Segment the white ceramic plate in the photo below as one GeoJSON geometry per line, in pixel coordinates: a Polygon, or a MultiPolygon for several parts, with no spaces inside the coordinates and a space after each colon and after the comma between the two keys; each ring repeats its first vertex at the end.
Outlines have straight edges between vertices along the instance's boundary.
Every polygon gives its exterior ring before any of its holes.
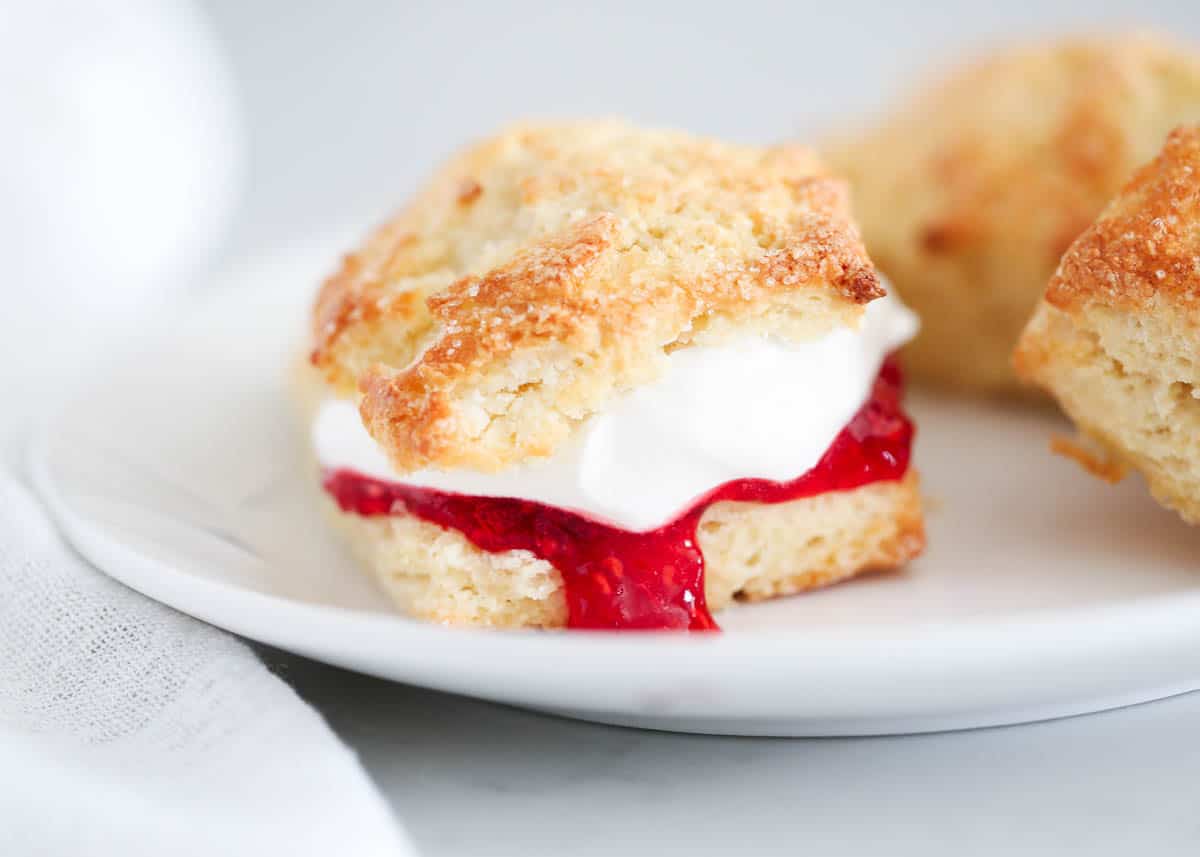
{"type": "Polygon", "coordinates": [[[442,628],[397,616],[328,532],[316,506],[315,476],[287,394],[287,368],[300,352],[306,303],[337,242],[319,242],[239,270],[104,371],[52,421],[33,448],[35,482],[70,540],[101,569],[148,596],[241,635],[314,658],[382,677],[593,720],[672,730],[775,735],[881,734],[1000,724],[1079,713],[1153,699],[1200,687],[1200,534],[1157,507],[1135,481],[1112,489],[1048,453],[1047,437],[1062,427],[1050,416],[972,403],[915,399],[920,434],[916,458],[931,500],[929,553],[904,572],[868,577],[820,592],[719,613],[724,634],[692,636],[498,632],[442,628]]]}

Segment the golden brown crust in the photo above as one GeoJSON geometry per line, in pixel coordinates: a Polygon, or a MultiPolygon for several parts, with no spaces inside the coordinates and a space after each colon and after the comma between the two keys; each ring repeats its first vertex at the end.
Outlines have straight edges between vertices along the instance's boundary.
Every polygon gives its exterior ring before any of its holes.
{"type": "Polygon", "coordinates": [[[1200,306],[1200,125],[1174,129],[1158,157],[1138,171],[1098,220],[1081,235],[1064,257],[1048,287],[1045,300],[1066,312],[1088,302],[1136,312],[1162,300],[1191,310],[1200,306]]]}
{"type": "Polygon", "coordinates": [[[378,232],[323,286],[314,314],[314,364],[342,391],[360,386],[364,421],[401,473],[426,466],[496,469],[530,456],[549,455],[577,424],[619,391],[652,380],[663,368],[666,350],[752,328],[800,339],[858,319],[863,304],[884,293],[851,220],[844,185],[823,175],[815,156],[800,147],[765,149],[721,144],[671,132],[641,131],[619,122],[516,127],[464,153],[445,168],[412,206],[378,232]]]}
{"type": "Polygon", "coordinates": [[[1018,388],[1009,366],[1009,352],[1065,249],[1091,222],[1137,167],[1151,158],[1172,126],[1200,118],[1200,59],[1192,49],[1148,34],[1109,38],[1073,39],[1001,52],[955,74],[908,103],[889,120],[860,139],[831,147],[831,162],[853,181],[856,210],[873,259],[923,318],[923,331],[909,350],[909,366],[917,379],[991,392],[1016,392],[1018,388]]]}
{"type": "Polygon", "coordinates": [[[1094,443],[1089,443],[1087,438],[1070,438],[1055,434],[1050,440],[1050,451],[1074,461],[1092,475],[1111,484],[1122,482],[1128,472],[1128,465],[1105,449],[1096,449],[1094,443]]]}

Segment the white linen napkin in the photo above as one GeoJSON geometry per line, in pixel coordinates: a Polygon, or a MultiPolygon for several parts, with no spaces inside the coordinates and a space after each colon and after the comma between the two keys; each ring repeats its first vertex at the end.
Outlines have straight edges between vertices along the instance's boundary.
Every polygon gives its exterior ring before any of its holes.
{"type": "Polygon", "coordinates": [[[237,639],[149,600],[95,571],[64,545],[25,486],[0,472],[0,855],[138,856],[143,855],[353,855],[361,857],[414,853],[353,754],[342,745],[319,716],[237,639]]]}

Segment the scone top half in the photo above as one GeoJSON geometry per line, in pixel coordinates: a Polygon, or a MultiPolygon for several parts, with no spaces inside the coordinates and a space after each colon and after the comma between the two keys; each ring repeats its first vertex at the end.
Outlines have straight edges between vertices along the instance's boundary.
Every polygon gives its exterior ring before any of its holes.
{"type": "Polygon", "coordinates": [[[1019,343],[1014,359],[1020,374],[1035,382],[1045,382],[1044,372],[1055,359],[1063,338],[1047,335],[1056,326],[1062,331],[1087,331],[1087,338],[1119,364],[1120,373],[1140,372],[1165,376],[1186,385],[1200,385],[1200,134],[1200,125],[1180,127],[1171,133],[1158,157],[1140,169],[1097,219],[1071,246],[1051,279],[1042,302],[1019,343]]]}
{"type": "Polygon", "coordinates": [[[322,287],[314,314],[312,361],[340,396],[360,395],[363,421],[400,474],[428,467],[496,471],[529,458],[550,456],[577,426],[618,394],[661,376],[671,351],[755,332],[803,342],[837,327],[857,325],[865,304],[885,293],[849,215],[847,189],[825,173],[812,151],[798,147],[759,148],[724,144],[667,131],[645,131],[616,121],[516,126],[462,153],[445,166],[405,210],[373,234],[322,287]]]}
{"type": "Polygon", "coordinates": [[[867,246],[877,265],[923,320],[922,334],[908,350],[907,363],[916,378],[956,387],[994,393],[1018,393],[1022,387],[1010,368],[1010,351],[1064,252],[1139,167],[1155,155],[1169,131],[1180,123],[1200,121],[1200,49],[1159,35],[1137,34],[1071,38],[1003,49],[958,69],[919,92],[872,129],[829,144],[831,164],[850,178],[867,246]]]}

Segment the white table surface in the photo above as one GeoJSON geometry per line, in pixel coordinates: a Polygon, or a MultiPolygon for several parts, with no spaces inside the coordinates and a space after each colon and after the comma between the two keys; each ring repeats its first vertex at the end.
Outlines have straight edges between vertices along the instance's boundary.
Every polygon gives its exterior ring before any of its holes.
{"type": "MultiPolygon", "coordinates": [[[[727,854],[894,855],[1196,855],[1200,849],[1200,694],[1103,714],[1041,724],[949,734],[867,739],[776,740],[655,734],[577,723],[387,683],[273,652],[266,656],[359,753],[426,856],[501,855],[727,854]]],[[[908,3],[698,2],[579,4],[440,4],[355,0],[334,4],[206,0],[242,88],[251,144],[250,187],[230,249],[237,256],[354,216],[393,208],[449,146],[521,115],[618,114],[748,140],[771,140],[880,104],[928,61],[968,52],[971,44],[1055,30],[1149,24],[1195,39],[1200,35],[1200,7],[1190,0],[1042,0],[993,4],[937,0],[908,3]]]]}

